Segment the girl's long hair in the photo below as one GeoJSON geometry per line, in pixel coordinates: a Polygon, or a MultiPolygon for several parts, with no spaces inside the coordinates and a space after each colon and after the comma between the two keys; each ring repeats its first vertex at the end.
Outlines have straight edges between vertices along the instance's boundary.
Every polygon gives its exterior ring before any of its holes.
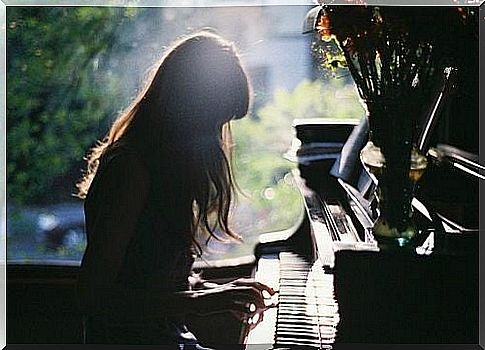
{"type": "Polygon", "coordinates": [[[77,184],[78,196],[85,199],[101,158],[107,149],[124,143],[135,147],[150,171],[152,190],[161,198],[161,202],[169,203],[169,210],[178,211],[191,223],[189,236],[201,253],[200,247],[195,240],[195,234],[200,231],[208,234],[207,238],[221,238],[216,235],[217,227],[228,236],[240,240],[239,236],[228,225],[230,208],[235,188],[235,184],[231,170],[231,153],[232,143],[229,120],[245,117],[250,107],[251,87],[235,47],[212,32],[204,30],[181,39],[172,45],[150,75],[146,85],[127,109],[121,113],[112,125],[105,139],[92,148],[86,157],[87,167],[83,177],[77,184]]]}

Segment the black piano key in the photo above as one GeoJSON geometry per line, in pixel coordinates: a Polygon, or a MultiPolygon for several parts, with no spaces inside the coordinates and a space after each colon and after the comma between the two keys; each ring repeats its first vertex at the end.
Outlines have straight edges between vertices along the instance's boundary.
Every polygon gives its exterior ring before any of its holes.
{"type": "Polygon", "coordinates": [[[284,289],[280,289],[279,295],[282,296],[304,296],[302,297],[307,296],[307,294],[305,290],[284,289]]]}
{"type": "Polygon", "coordinates": [[[278,324],[277,326],[278,328],[278,325],[293,326],[299,325],[309,327],[316,327],[317,325],[317,320],[312,321],[310,320],[296,320],[286,319],[282,321],[279,320],[278,324]]]}
{"type": "Polygon", "coordinates": [[[314,339],[302,339],[299,337],[295,337],[287,336],[289,337],[283,336],[277,338],[276,343],[276,344],[280,346],[283,345],[300,345],[309,346],[320,347],[320,341],[318,338],[314,339]]]}
{"type": "Polygon", "coordinates": [[[309,326],[313,327],[314,326],[318,326],[318,321],[317,317],[312,318],[310,317],[300,317],[302,316],[292,318],[291,316],[285,316],[287,317],[282,317],[278,319],[278,325],[298,325],[309,326]]]}
{"type": "Polygon", "coordinates": [[[278,337],[279,340],[283,337],[297,337],[301,340],[309,340],[316,341],[320,342],[320,338],[318,332],[308,333],[303,332],[299,331],[298,332],[292,331],[277,331],[278,337]]]}
{"type": "Polygon", "coordinates": [[[307,313],[303,311],[295,310],[282,310],[278,315],[278,320],[289,319],[297,319],[306,320],[319,317],[319,315],[318,314],[312,315],[307,313]]]}
{"type": "Polygon", "coordinates": [[[328,349],[328,344],[333,343],[336,335],[336,325],[338,321],[338,307],[334,298],[332,275],[325,275],[325,271],[319,266],[302,256],[289,252],[282,252],[279,254],[280,260],[280,271],[278,301],[273,349],[302,345],[319,349],[328,349]]]}
{"type": "Polygon", "coordinates": [[[299,314],[304,315],[307,317],[317,317],[319,314],[319,310],[310,310],[305,308],[289,307],[288,308],[280,309],[280,311],[279,315],[282,316],[288,316],[295,315],[299,314]]]}
{"type": "Polygon", "coordinates": [[[315,334],[319,334],[319,327],[314,324],[302,324],[302,322],[296,321],[292,323],[285,324],[283,323],[279,324],[276,328],[278,333],[279,330],[292,330],[294,333],[300,331],[300,330],[305,331],[311,332],[315,334]]]}
{"type": "Polygon", "coordinates": [[[308,313],[304,311],[294,310],[285,310],[278,315],[278,320],[289,319],[298,319],[305,320],[315,319],[319,317],[319,313],[308,313]]]}
{"type": "Polygon", "coordinates": [[[317,298],[314,300],[307,300],[300,298],[294,298],[291,296],[286,296],[279,298],[278,303],[282,305],[290,304],[297,305],[302,305],[317,306],[321,305],[322,306],[332,306],[336,304],[334,302],[333,304],[331,299],[323,299],[317,298]]]}
{"type": "Polygon", "coordinates": [[[305,330],[313,332],[316,334],[319,334],[319,326],[317,326],[317,322],[306,322],[302,320],[291,320],[293,321],[288,320],[288,322],[284,322],[279,324],[275,329],[276,329],[276,333],[278,334],[278,330],[283,329],[293,329],[293,332],[296,332],[300,330],[305,330]]]}

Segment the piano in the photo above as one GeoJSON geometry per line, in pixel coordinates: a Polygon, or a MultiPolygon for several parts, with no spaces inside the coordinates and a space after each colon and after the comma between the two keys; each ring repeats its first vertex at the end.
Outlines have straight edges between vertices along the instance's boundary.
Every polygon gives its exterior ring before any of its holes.
{"type": "MultiPolygon", "coordinates": [[[[367,174],[360,160],[360,152],[368,140],[369,127],[365,118],[357,120],[301,119],[294,121],[295,137],[285,158],[298,164],[292,176],[304,202],[306,212],[299,227],[292,233],[262,235],[255,251],[257,262],[254,272],[254,278],[280,291],[276,296],[277,307],[268,310],[256,320],[250,319],[240,336],[247,349],[289,349],[293,348],[324,349],[338,348],[342,344],[354,343],[381,344],[479,344],[479,200],[480,184],[485,178],[485,169],[478,158],[479,134],[479,88],[478,23],[470,22],[463,39],[467,50],[459,53],[454,66],[445,68],[442,79],[432,93],[426,114],[422,116],[416,132],[416,144],[422,153],[427,155],[428,165],[415,190],[412,205],[418,233],[412,245],[400,247],[377,243],[371,230],[377,217],[376,179],[367,174]]],[[[316,6],[305,18],[304,33],[315,31],[321,7],[316,6]]]]}
{"type": "Polygon", "coordinates": [[[280,291],[273,298],[278,305],[249,320],[241,335],[241,342],[249,349],[290,349],[296,346],[311,349],[330,349],[346,343],[399,343],[403,344],[478,343],[478,186],[485,173],[476,155],[445,143],[434,142],[428,154],[429,165],[412,202],[420,237],[414,247],[399,249],[385,249],[377,243],[372,234],[372,226],[376,216],[375,182],[360,164],[359,152],[367,140],[368,127],[365,119],[341,121],[321,119],[301,119],[294,122],[296,134],[292,147],[284,156],[299,166],[293,173],[295,183],[304,200],[306,214],[297,230],[291,235],[287,233],[262,235],[255,251],[257,259],[254,278],[280,291]]]}

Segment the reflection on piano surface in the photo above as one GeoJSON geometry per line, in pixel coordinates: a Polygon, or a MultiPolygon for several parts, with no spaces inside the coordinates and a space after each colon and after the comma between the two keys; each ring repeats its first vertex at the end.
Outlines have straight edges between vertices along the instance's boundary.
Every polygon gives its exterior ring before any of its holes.
{"type": "Polygon", "coordinates": [[[264,234],[256,251],[258,262],[254,278],[279,290],[278,306],[265,312],[263,318],[254,329],[246,329],[242,337],[248,349],[283,349],[298,345],[320,349],[332,348],[335,343],[478,343],[478,216],[464,212],[478,209],[478,182],[484,171],[475,158],[452,147],[439,145],[430,152],[431,165],[413,202],[420,237],[412,248],[397,250],[379,246],[372,236],[372,225],[376,216],[374,192],[375,184],[360,164],[358,154],[366,139],[366,123],[346,122],[335,123],[323,120],[296,120],[295,125],[298,149],[288,152],[287,158],[298,162],[299,169],[294,172],[295,182],[304,199],[306,215],[300,227],[292,236],[267,239],[264,234]],[[462,192],[448,198],[442,194],[446,188],[442,187],[452,176],[455,188],[462,182],[462,192]],[[459,214],[451,218],[446,212],[447,207],[460,207],[459,214]]]}

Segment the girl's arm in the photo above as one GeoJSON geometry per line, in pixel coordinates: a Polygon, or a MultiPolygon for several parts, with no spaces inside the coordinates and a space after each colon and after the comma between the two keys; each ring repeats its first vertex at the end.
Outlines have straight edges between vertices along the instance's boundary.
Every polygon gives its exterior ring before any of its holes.
{"type": "Polygon", "coordinates": [[[124,152],[115,156],[100,168],[96,185],[96,207],[89,209],[95,211],[96,220],[89,221],[89,239],[83,260],[79,283],[83,307],[88,309],[90,314],[103,315],[113,317],[124,317],[135,318],[139,316],[145,318],[157,317],[169,313],[184,313],[191,299],[191,295],[179,295],[169,294],[160,290],[150,290],[139,288],[126,288],[119,281],[119,276],[129,244],[134,237],[137,224],[142,212],[146,205],[150,186],[149,172],[135,153],[124,152]]]}
{"type": "Polygon", "coordinates": [[[96,210],[96,220],[90,228],[90,235],[82,266],[79,282],[83,306],[88,309],[90,314],[101,315],[113,318],[134,320],[139,317],[145,320],[171,314],[204,313],[218,312],[226,310],[248,311],[248,304],[254,304],[259,308],[265,308],[262,291],[268,289],[258,284],[236,282],[223,285],[209,284],[205,281],[200,281],[204,287],[213,287],[204,290],[169,293],[158,289],[126,288],[119,282],[118,278],[130,242],[134,236],[139,218],[147,202],[150,185],[149,173],[140,159],[134,154],[124,153],[113,158],[105,166],[98,180],[96,198],[98,206],[96,210]]]}

